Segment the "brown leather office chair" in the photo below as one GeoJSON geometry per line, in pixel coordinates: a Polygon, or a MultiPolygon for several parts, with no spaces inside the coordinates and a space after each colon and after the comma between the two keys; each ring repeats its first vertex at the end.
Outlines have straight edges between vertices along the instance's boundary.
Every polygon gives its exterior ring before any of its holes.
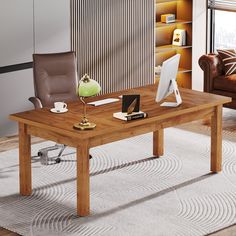
{"type": "Polygon", "coordinates": [[[63,52],[65,53],[41,54],[33,54],[33,65],[34,79],[35,97],[30,97],[29,100],[34,104],[35,108],[49,107],[53,107],[54,102],[59,101],[65,101],[63,102],[74,101],[78,99],[76,92],[76,88],[78,84],[77,73],[76,60],[74,52],[63,52]]]}
{"type": "MultiPolygon", "coordinates": [[[[62,101],[66,102],[79,100],[76,94],[76,88],[78,84],[76,60],[74,52],[62,52],[64,53],[40,54],[33,54],[33,65],[34,81],[35,97],[30,97],[29,99],[34,105],[36,109],[44,107],[53,107],[55,101],[62,101]]],[[[42,164],[47,164],[51,161],[55,159],[58,164],[61,160],[60,158],[66,146],[57,144],[54,146],[41,149],[38,153],[42,164]],[[53,159],[48,157],[48,152],[57,149],[61,149],[57,157],[53,158],[53,159]]]]}

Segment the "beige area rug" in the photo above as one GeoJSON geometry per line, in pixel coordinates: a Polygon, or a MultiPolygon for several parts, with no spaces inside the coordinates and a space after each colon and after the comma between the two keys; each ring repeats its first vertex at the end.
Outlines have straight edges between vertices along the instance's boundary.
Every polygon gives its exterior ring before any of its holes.
{"type": "MultiPolygon", "coordinates": [[[[86,236],[90,235],[127,236],[160,236],[194,236],[205,235],[236,223],[236,142],[224,138],[223,145],[223,171],[217,175],[209,173],[210,159],[210,139],[208,135],[190,132],[180,129],[173,128],[165,130],[165,154],[162,158],[156,159],[152,157],[152,135],[148,134],[98,147],[91,150],[93,157],[90,162],[91,182],[91,216],[82,218],[76,216],[76,185],[75,176],[76,170],[74,149],[67,147],[63,163],[47,166],[42,166],[37,159],[33,159],[33,196],[25,197],[18,195],[18,150],[12,150],[0,154],[0,226],[23,235],[53,235],[65,236],[75,235],[86,236]]],[[[33,154],[37,153],[39,148],[51,145],[50,141],[33,145],[32,150],[33,154]]]]}

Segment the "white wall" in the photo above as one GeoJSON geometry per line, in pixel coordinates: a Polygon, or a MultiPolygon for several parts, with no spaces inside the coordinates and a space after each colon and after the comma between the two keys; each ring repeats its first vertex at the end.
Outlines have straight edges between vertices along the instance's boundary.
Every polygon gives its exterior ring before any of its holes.
{"type": "MultiPolygon", "coordinates": [[[[0,0],[0,7],[0,67],[32,61],[32,55],[34,52],[41,53],[46,53],[66,51],[70,50],[70,0],[0,0]]],[[[8,119],[9,114],[21,111],[28,110],[33,108],[27,97],[34,95],[33,82],[33,76],[32,69],[28,69],[4,74],[0,74],[0,137],[5,136],[12,135],[17,133],[17,127],[16,123],[8,119]]]]}
{"type": "Polygon", "coordinates": [[[192,62],[192,89],[196,90],[203,91],[203,72],[199,66],[198,64],[198,60],[202,55],[206,53],[206,22],[206,16],[207,12],[206,5],[206,0],[193,0],[193,41],[192,62]]]}
{"type": "Polygon", "coordinates": [[[26,110],[33,109],[33,106],[27,101],[29,97],[33,95],[33,90],[32,69],[23,70],[15,72],[0,74],[0,137],[3,136],[15,134],[17,130],[17,123],[12,121],[8,119],[8,115],[13,113],[20,112],[26,110]]]}
{"type": "Polygon", "coordinates": [[[70,51],[70,0],[34,0],[34,9],[35,7],[34,13],[35,25],[34,29],[35,35],[35,53],[50,53],[64,51],[70,51]]]}
{"type": "Polygon", "coordinates": [[[0,66],[4,66],[26,62],[31,61],[33,48],[33,0],[1,0],[0,3],[0,62],[0,66]]]}

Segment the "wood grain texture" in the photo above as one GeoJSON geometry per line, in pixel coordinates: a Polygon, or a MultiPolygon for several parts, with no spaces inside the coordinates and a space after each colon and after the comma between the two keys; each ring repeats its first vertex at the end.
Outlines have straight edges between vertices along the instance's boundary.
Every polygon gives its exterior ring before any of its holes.
{"type": "Polygon", "coordinates": [[[222,169],[222,105],[216,107],[215,110],[214,114],[211,119],[211,171],[216,172],[220,172],[222,169]]]}
{"type": "Polygon", "coordinates": [[[89,150],[88,143],[84,142],[77,148],[77,212],[78,216],[85,216],[89,215],[90,211],[90,207],[89,180],[89,150]]]}
{"type": "Polygon", "coordinates": [[[157,157],[159,157],[163,155],[164,153],[164,131],[163,129],[159,129],[159,130],[153,132],[153,155],[157,157]]]}
{"type": "Polygon", "coordinates": [[[31,195],[32,191],[32,186],[31,167],[31,138],[29,134],[28,136],[27,129],[27,125],[22,123],[19,123],[19,137],[20,135],[19,144],[19,162],[20,168],[19,168],[20,188],[20,193],[23,195],[31,195]]]}
{"type": "Polygon", "coordinates": [[[68,136],[70,135],[65,135],[62,133],[55,132],[50,130],[47,130],[47,131],[40,128],[41,127],[30,126],[28,129],[28,133],[31,135],[37,136],[43,138],[47,140],[56,141],[54,142],[64,144],[66,145],[76,147],[78,144],[78,140],[75,139],[75,138],[68,136]]]}
{"type": "Polygon", "coordinates": [[[0,235],[3,236],[20,236],[20,235],[14,232],[12,232],[3,228],[0,227],[0,235]]]}
{"type": "MultiPolygon", "coordinates": [[[[160,104],[155,102],[156,93],[157,89],[157,85],[149,85],[151,86],[142,87],[129,90],[126,90],[89,99],[86,101],[93,101],[105,98],[115,98],[123,94],[141,94],[141,110],[148,113],[148,118],[127,122],[113,118],[113,113],[121,110],[121,102],[114,103],[96,107],[88,106],[87,113],[88,111],[88,116],[91,122],[95,122],[97,126],[94,130],[82,131],[73,129],[73,124],[81,120],[83,111],[83,106],[79,101],[68,104],[68,113],[58,114],[51,113],[48,108],[39,109],[15,114],[10,116],[10,118],[16,121],[25,123],[29,125],[29,130],[33,127],[37,127],[43,130],[52,131],[70,139],[75,138],[79,141],[90,139],[99,138],[99,136],[108,135],[126,130],[133,127],[142,127],[152,123],[160,124],[163,121],[169,119],[169,126],[173,126],[172,122],[174,122],[178,116],[181,123],[192,121],[187,118],[181,122],[182,117],[186,117],[195,112],[196,114],[204,110],[211,109],[215,106],[231,101],[230,98],[221,96],[194,91],[186,89],[179,89],[183,100],[183,104],[176,108],[160,107],[160,104]]],[[[165,101],[174,101],[174,96],[170,95],[165,101]]]]}

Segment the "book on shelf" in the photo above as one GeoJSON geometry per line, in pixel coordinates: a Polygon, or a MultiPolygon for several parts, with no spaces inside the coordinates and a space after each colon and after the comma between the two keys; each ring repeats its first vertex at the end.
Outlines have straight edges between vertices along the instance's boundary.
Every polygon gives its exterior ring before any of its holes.
{"type": "Polygon", "coordinates": [[[147,116],[147,113],[140,111],[138,112],[134,112],[130,114],[120,112],[114,113],[113,112],[113,117],[121,120],[127,121],[139,119],[148,117],[147,116]]]}

